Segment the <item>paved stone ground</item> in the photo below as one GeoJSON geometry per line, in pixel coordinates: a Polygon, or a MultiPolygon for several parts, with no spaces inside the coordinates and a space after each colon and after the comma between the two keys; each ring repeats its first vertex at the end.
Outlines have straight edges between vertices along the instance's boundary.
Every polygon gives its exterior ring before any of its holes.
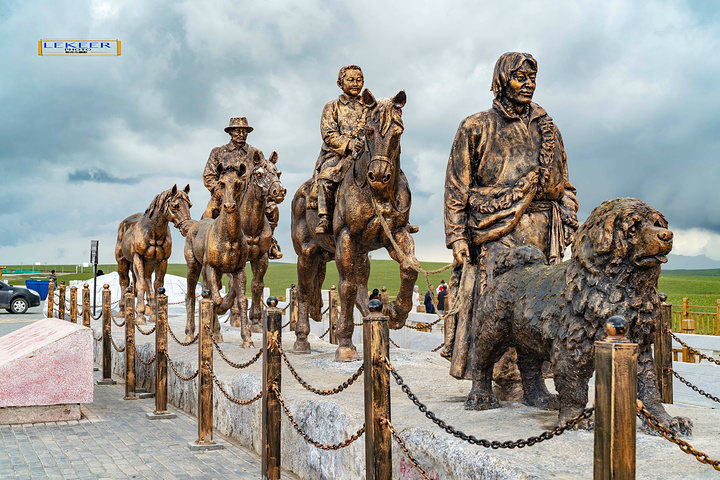
{"type": "MultiPolygon", "coordinates": [[[[122,479],[184,480],[197,479],[260,479],[260,459],[254,454],[234,444],[232,440],[216,434],[215,441],[226,446],[223,450],[200,452],[190,451],[187,444],[197,438],[197,426],[196,419],[170,406],[170,410],[178,415],[176,419],[149,421],[144,414],[154,410],[154,399],[123,401],[124,385],[120,383],[113,386],[95,386],[93,404],[82,405],[83,417],[80,421],[0,426],[0,479],[47,479],[51,480],[122,479]]],[[[283,478],[297,478],[284,471],[283,478]]],[[[94,373],[97,380],[101,377],[98,371],[94,373]]]]}

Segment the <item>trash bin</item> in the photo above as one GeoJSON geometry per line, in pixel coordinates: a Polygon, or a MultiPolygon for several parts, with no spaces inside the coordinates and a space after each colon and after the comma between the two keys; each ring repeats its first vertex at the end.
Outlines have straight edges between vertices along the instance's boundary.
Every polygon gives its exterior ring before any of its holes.
{"type": "Polygon", "coordinates": [[[42,301],[46,300],[49,292],[49,280],[25,280],[26,287],[35,291],[40,295],[42,301]]]}

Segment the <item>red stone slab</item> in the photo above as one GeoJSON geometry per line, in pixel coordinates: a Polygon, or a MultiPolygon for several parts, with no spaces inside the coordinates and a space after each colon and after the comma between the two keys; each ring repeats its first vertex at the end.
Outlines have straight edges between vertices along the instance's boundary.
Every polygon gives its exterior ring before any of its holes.
{"type": "Polygon", "coordinates": [[[92,331],[83,326],[56,319],[47,318],[22,328],[0,338],[0,407],[91,403],[93,396],[92,374],[93,370],[92,331]]]}

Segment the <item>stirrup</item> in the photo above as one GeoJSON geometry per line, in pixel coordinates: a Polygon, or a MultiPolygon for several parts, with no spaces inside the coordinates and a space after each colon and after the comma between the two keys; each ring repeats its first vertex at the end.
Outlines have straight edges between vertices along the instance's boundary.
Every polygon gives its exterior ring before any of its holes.
{"type": "Polygon", "coordinates": [[[330,223],[327,217],[321,217],[316,227],[315,232],[317,234],[325,234],[330,233],[330,223]]]}

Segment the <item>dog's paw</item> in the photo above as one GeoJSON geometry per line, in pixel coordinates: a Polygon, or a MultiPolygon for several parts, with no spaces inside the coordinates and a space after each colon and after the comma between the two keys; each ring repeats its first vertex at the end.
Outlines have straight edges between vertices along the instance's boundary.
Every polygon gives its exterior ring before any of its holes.
{"type": "Polygon", "coordinates": [[[471,392],[466,399],[464,408],[467,410],[483,410],[500,408],[499,399],[496,395],[485,393],[475,392],[471,392]]]}

